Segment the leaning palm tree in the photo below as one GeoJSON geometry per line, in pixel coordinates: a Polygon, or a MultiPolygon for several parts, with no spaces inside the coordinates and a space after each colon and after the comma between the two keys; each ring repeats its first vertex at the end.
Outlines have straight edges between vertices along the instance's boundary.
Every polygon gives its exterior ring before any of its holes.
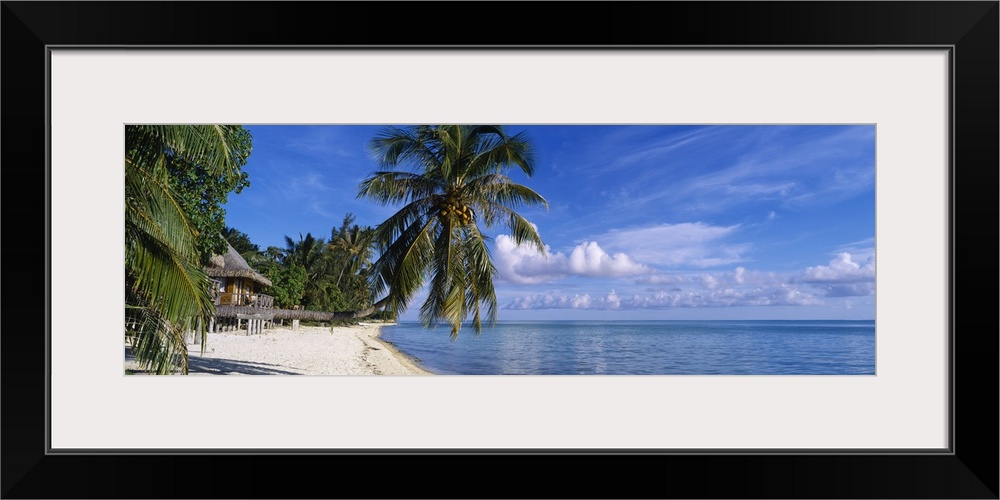
{"type": "Polygon", "coordinates": [[[534,171],[532,145],[523,133],[509,136],[500,125],[438,125],[402,128],[388,127],[372,140],[369,147],[382,168],[360,184],[358,196],[369,198],[381,204],[403,204],[402,208],[375,229],[373,236],[381,254],[373,265],[371,289],[390,314],[402,313],[416,292],[429,280],[428,295],[420,310],[420,320],[428,328],[443,320],[450,325],[453,339],[470,314],[476,334],[482,331],[483,309],[489,323],[496,322],[497,302],[493,281],[497,271],[491,260],[487,244],[490,239],[481,232],[480,222],[487,228],[500,224],[509,228],[516,243],[528,243],[544,253],[543,244],[534,226],[514,210],[525,205],[549,206],[543,197],[528,187],[516,183],[506,174],[515,166],[530,177],[534,171]],[[411,171],[398,171],[398,167],[408,167],[411,171]]]}
{"type": "Polygon", "coordinates": [[[233,155],[234,134],[241,132],[241,127],[223,126],[136,125],[125,127],[125,288],[126,337],[131,339],[136,359],[142,367],[163,375],[178,370],[187,374],[187,351],[184,334],[195,329],[204,339],[204,326],[213,309],[208,278],[201,269],[195,241],[197,232],[187,217],[170,185],[167,164],[174,157],[209,166],[221,175],[240,175],[239,166],[233,155]]]}

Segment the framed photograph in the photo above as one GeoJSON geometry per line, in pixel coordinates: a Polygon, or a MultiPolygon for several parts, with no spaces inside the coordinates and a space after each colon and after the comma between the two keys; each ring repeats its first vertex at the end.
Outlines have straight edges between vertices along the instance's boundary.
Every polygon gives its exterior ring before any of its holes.
{"type": "MultiPolygon", "coordinates": [[[[331,496],[411,497],[422,480],[415,463],[438,466],[488,458],[525,470],[518,482],[492,481],[488,496],[819,497],[998,498],[996,426],[997,417],[995,313],[956,301],[982,293],[967,272],[985,247],[993,263],[996,239],[965,228],[994,223],[998,164],[998,2],[574,3],[575,15],[604,28],[564,27],[563,43],[522,42],[468,27],[444,38],[419,20],[431,21],[430,8],[459,4],[299,3],[155,3],[3,2],[7,186],[44,185],[45,191],[7,208],[14,229],[45,227],[43,252],[10,253],[26,261],[45,256],[42,292],[15,299],[16,308],[45,319],[44,335],[17,334],[27,316],[9,314],[5,343],[4,496],[300,497],[319,482],[290,483],[261,473],[246,483],[245,470],[319,463],[353,475],[395,464],[392,484],[374,493],[348,484],[331,496]],[[636,213],[629,233],[620,213],[612,226],[578,207],[557,224],[604,227],[602,241],[630,241],[628,255],[567,238],[545,263],[496,239],[493,256],[509,267],[503,278],[526,286],[504,297],[504,313],[540,314],[557,309],[581,321],[605,320],[625,307],[641,320],[646,310],[768,304],[772,321],[852,319],[851,342],[864,355],[784,369],[734,368],[736,361],[692,372],[642,374],[641,355],[629,370],[578,376],[544,369],[421,377],[130,377],[122,374],[121,358],[123,131],[130,124],[241,124],[262,138],[290,125],[332,129],[429,123],[520,125],[541,136],[558,127],[589,131],[567,149],[593,152],[622,132],[657,130],[671,141],[650,146],[688,155],[687,169],[705,169],[725,145],[774,136],[766,156],[730,158],[733,167],[668,183],[649,162],[613,175],[567,176],[549,192],[620,196],[623,210],[671,210],[695,215],[656,226],[636,213]],[[734,227],[696,221],[694,202],[747,211],[734,200],[749,190],[818,209],[782,247],[801,248],[837,227],[856,228],[829,260],[793,267],[798,254],[774,249],[796,278],[782,277],[759,251],[752,262],[735,246],[720,246],[691,258],[692,245],[662,250],[670,237],[723,241],[712,235],[734,227]],[[560,272],[570,276],[630,276],[635,288],[603,295],[581,287],[536,293],[529,285],[560,272]],[[733,270],[667,274],[655,263],[731,262],[733,270]],[[600,471],[619,467],[661,471],[627,480],[600,471]],[[806,163],[829,174],[806,179],[789,172],[806,163]],[[640,207],[634,186],[640,182],[659,197],[640,207]],[[833,202],[867,192],[868,207],[833,202]],[[538,491],[525,485],[545,477],[550,490],[538,491]],[[554,472],[560,460],[575,471],[570,476],[554,472]],[[768,167],[783,176],[762,177],[768,167]]],[[[567,25],[544,13],[496,13],[486,5],[462,4],[468,15],[518,21],[527,33],[567,25]]],[[[763,225],[785,215],[762,205],[743,222],[763,225]]],[[[836,349],[825,343],[814,356],[833,358],[836,349]]],[[[456,490],[429,488],[419,495],[447,496],[456,490]]],[[[578,154],[578,174],[595,172],[578,154]]]]}

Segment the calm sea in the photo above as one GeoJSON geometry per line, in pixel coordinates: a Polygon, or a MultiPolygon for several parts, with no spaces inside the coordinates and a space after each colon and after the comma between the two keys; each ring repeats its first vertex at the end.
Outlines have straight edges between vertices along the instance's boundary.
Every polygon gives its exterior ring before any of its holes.
{"type": "Polygon", "coordinates": [[[622,375],[711,374],[734,375],[875,375],[875,325],[873,321],[502,321],[492,328],[485,327],[478,337],[471,329],[462,329],[457,340],[451,340],[448,327],[427,329],[415,322],[382,327],[382,338],[417,360],[427,369],[438,374],[483,375],[517,374],[526,375],[622,375]]]}

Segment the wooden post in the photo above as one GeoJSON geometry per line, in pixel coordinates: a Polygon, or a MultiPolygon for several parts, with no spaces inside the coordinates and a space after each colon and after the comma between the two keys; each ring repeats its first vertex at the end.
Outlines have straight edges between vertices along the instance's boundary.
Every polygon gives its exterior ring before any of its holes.
{"type": "Polygon", "coordinates": [[[246,314],[238,313],[236,316],[236,321],[238,325],[237,330],[242,330],[242,320],[246,320],[246,335],[263,333],[266,323],[273,321],[273,314],[267,313],[262,313],[246,314]]]}
{"type": "Polygon", "coordinates": [[[297,330],[299,327],[300,320],[298,319],[293,319],[292,322],[292,330],[297,330]]]}

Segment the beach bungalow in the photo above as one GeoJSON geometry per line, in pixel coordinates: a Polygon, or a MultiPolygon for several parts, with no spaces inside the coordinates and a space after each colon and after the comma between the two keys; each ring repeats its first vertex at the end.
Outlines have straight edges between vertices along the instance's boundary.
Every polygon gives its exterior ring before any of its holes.
{"type": "Polygon", "coordinates": [[[209,331],[215,331],[216,327],[227,329],[231,327],[241,328],[242,319],[248,319],[248,326],[254,326],[247,332],[263,328],[263,322],[257,322],[252,319],[271,318],[264,310],[273,308],[273,297],[259,292],[273,284],[268,278],[253,270],[243,257],[229,244],[226,255],[214,255],[204,271],[213,280],[213,292],[216,308],[216,317],[210,324],[209,331]]]}
{"type": "Polygon", "coordinates": [[[205,267],[205,272],[215,284],[215,305],[222,305],[266,307],[272,307],[273,301],[266,301],[259,292],[264,288],[272,285],[271,281],[251,268],[244,258],[229,244],[226,255],[216,255],[211,258],[209,267],[205,267]]]}

